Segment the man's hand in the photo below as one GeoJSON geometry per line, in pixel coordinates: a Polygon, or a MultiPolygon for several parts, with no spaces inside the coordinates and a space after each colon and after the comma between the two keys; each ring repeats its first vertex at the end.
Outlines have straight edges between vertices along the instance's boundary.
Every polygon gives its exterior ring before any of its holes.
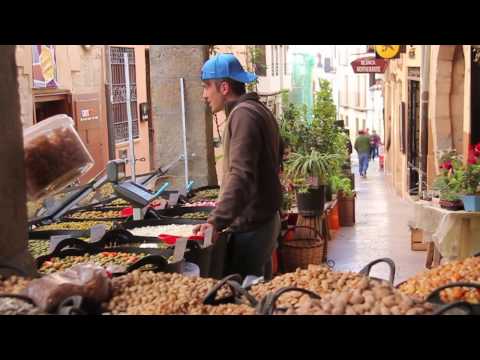
{"type": "Polygon", "coordinates": [[[205,234],[208,229],[212,229],[212,243],[213,243],[218,239],[219,235],[219,233],[213,225],[209,223],[203,223],[205,224],[200,224],[195,226],[193,229],[193,234],[196,235],[201,236],[205,235],[205,234]]]}

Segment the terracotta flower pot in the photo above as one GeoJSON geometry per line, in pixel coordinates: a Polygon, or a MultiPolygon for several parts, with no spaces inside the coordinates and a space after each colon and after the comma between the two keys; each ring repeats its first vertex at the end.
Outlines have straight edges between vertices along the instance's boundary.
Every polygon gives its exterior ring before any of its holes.
{"type": "Polygon", "coordinates": [[[463,202],[462,200],[456,200],[452,201],[441,199],[439,203],[440,203],[441,208],[443,208],[452,211],[457,211],[462,210],[464,209],[463,202]]]}

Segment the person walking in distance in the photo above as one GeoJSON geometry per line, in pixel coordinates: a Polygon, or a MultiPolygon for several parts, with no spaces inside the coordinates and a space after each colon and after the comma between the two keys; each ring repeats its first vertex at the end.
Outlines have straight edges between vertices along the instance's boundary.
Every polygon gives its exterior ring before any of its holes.
{"type": "Polygon", "coordinates": [[[381,140],[379,135],[377,134],[375,130],[373,130],[372,133],[372,135],[370,135],[370,149],[371,147],[370,154],[372,160],[379,156],[379,151],[378,153],[379,147],[380,143],[381,145],[381,140]]]}
{"type": "Polygon", "coordinates": [[[357,152],[359,160],[359,175],[365,178],[368,167],[370,154],[370,137],[365,134],[365,130],[360,130],[358,136],[355,141],[354,147],[357,152]]]}

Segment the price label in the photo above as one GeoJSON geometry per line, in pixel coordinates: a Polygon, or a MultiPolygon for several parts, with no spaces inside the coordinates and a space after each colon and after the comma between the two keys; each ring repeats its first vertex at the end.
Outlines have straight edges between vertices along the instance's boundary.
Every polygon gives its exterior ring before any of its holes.
{"type": "Polygon", "coordinates": [[[71,237],[72,236],[66,235],[57,235],[56,236],[52,236],[50,237],[49,246],[49,250],[47,251],[51,252],[54,251],[58,244],[62,241],[71,237]]]}
{"type": "Polygon", "coordinates": [[[211,245],[213,241],[213,227],[208,227],[204,234],[204,238],[203,247],[205,248],[211,245]]]}
{"type": "Polygon", "coordinates": [[[155,243],[144,243],[139,246],[141,248],[159,248],[159,244],[155,243]]]}
{"type": "Polygon", "coordinates": [[[98,241],[105,235],[106,231],[107,230],[105,225],[103,224],[96,224],[98,225],[94,225],[90,230],[90,242],[96,242],[98,241]]]}
{"type": "Polygon", "coordinates": [[[173,262],[175,263],[182,260],[183,259],[187,244],[188,240],[187,238],[178,238],[176,242],[173,255],[173,262]]]}
{"type": "Polygon", "coordinates": [[[179,199],[180,193],[176,192],[174,193],[170,193],[168,203],[169,206],[173,206],[177,205],[179,199]]]}

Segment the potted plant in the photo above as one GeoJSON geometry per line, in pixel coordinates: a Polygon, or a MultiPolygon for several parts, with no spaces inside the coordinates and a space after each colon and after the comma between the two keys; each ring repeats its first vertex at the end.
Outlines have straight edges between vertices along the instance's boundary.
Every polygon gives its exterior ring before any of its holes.
{"type": "Polygon", "coordinates": [[[462,192],[464,185],[464,175],[463,162],[460,156],[458,156],[454,150],[444,152],[440,159],[440,172],[433,184],[434,189],[438,190],[440,195],[440,206],[448,210],[455,211],[463,209],[463,201],[461,200],[462,192]]]}
{"type": "Polygon", "coordinates": [[[295,190],[298,210],[302,215],[309,216],[318,216],[323,212],[325,203],[325,187],[328,178],[332,171],[338,164],[340,157],[335,154],[322,154],[316,150],[312,149],[309,153],[305,154],[299,153],[292,153],[287,163],[286,174],[290,180],[295,190]]]}
{"type": "Polygon", "coordinates": [[[341,226],[354,226],[355,222],[355,197],[356,195],[352,188],[352,184],[350,179],[345,177],[337,177],[339,176],[333,178],[334,188],[337,193],[337,197],[339,212],[339,220],[341,226]]]}
{"type": "Polygon", "coordinates": [[[465,210],[473,212],[476,211],[480,211],[480,197],[479,193],[480,175],[480,143],[470,148],[469,153],[468,159],[463,172],[463,202],[465,210]]]}

